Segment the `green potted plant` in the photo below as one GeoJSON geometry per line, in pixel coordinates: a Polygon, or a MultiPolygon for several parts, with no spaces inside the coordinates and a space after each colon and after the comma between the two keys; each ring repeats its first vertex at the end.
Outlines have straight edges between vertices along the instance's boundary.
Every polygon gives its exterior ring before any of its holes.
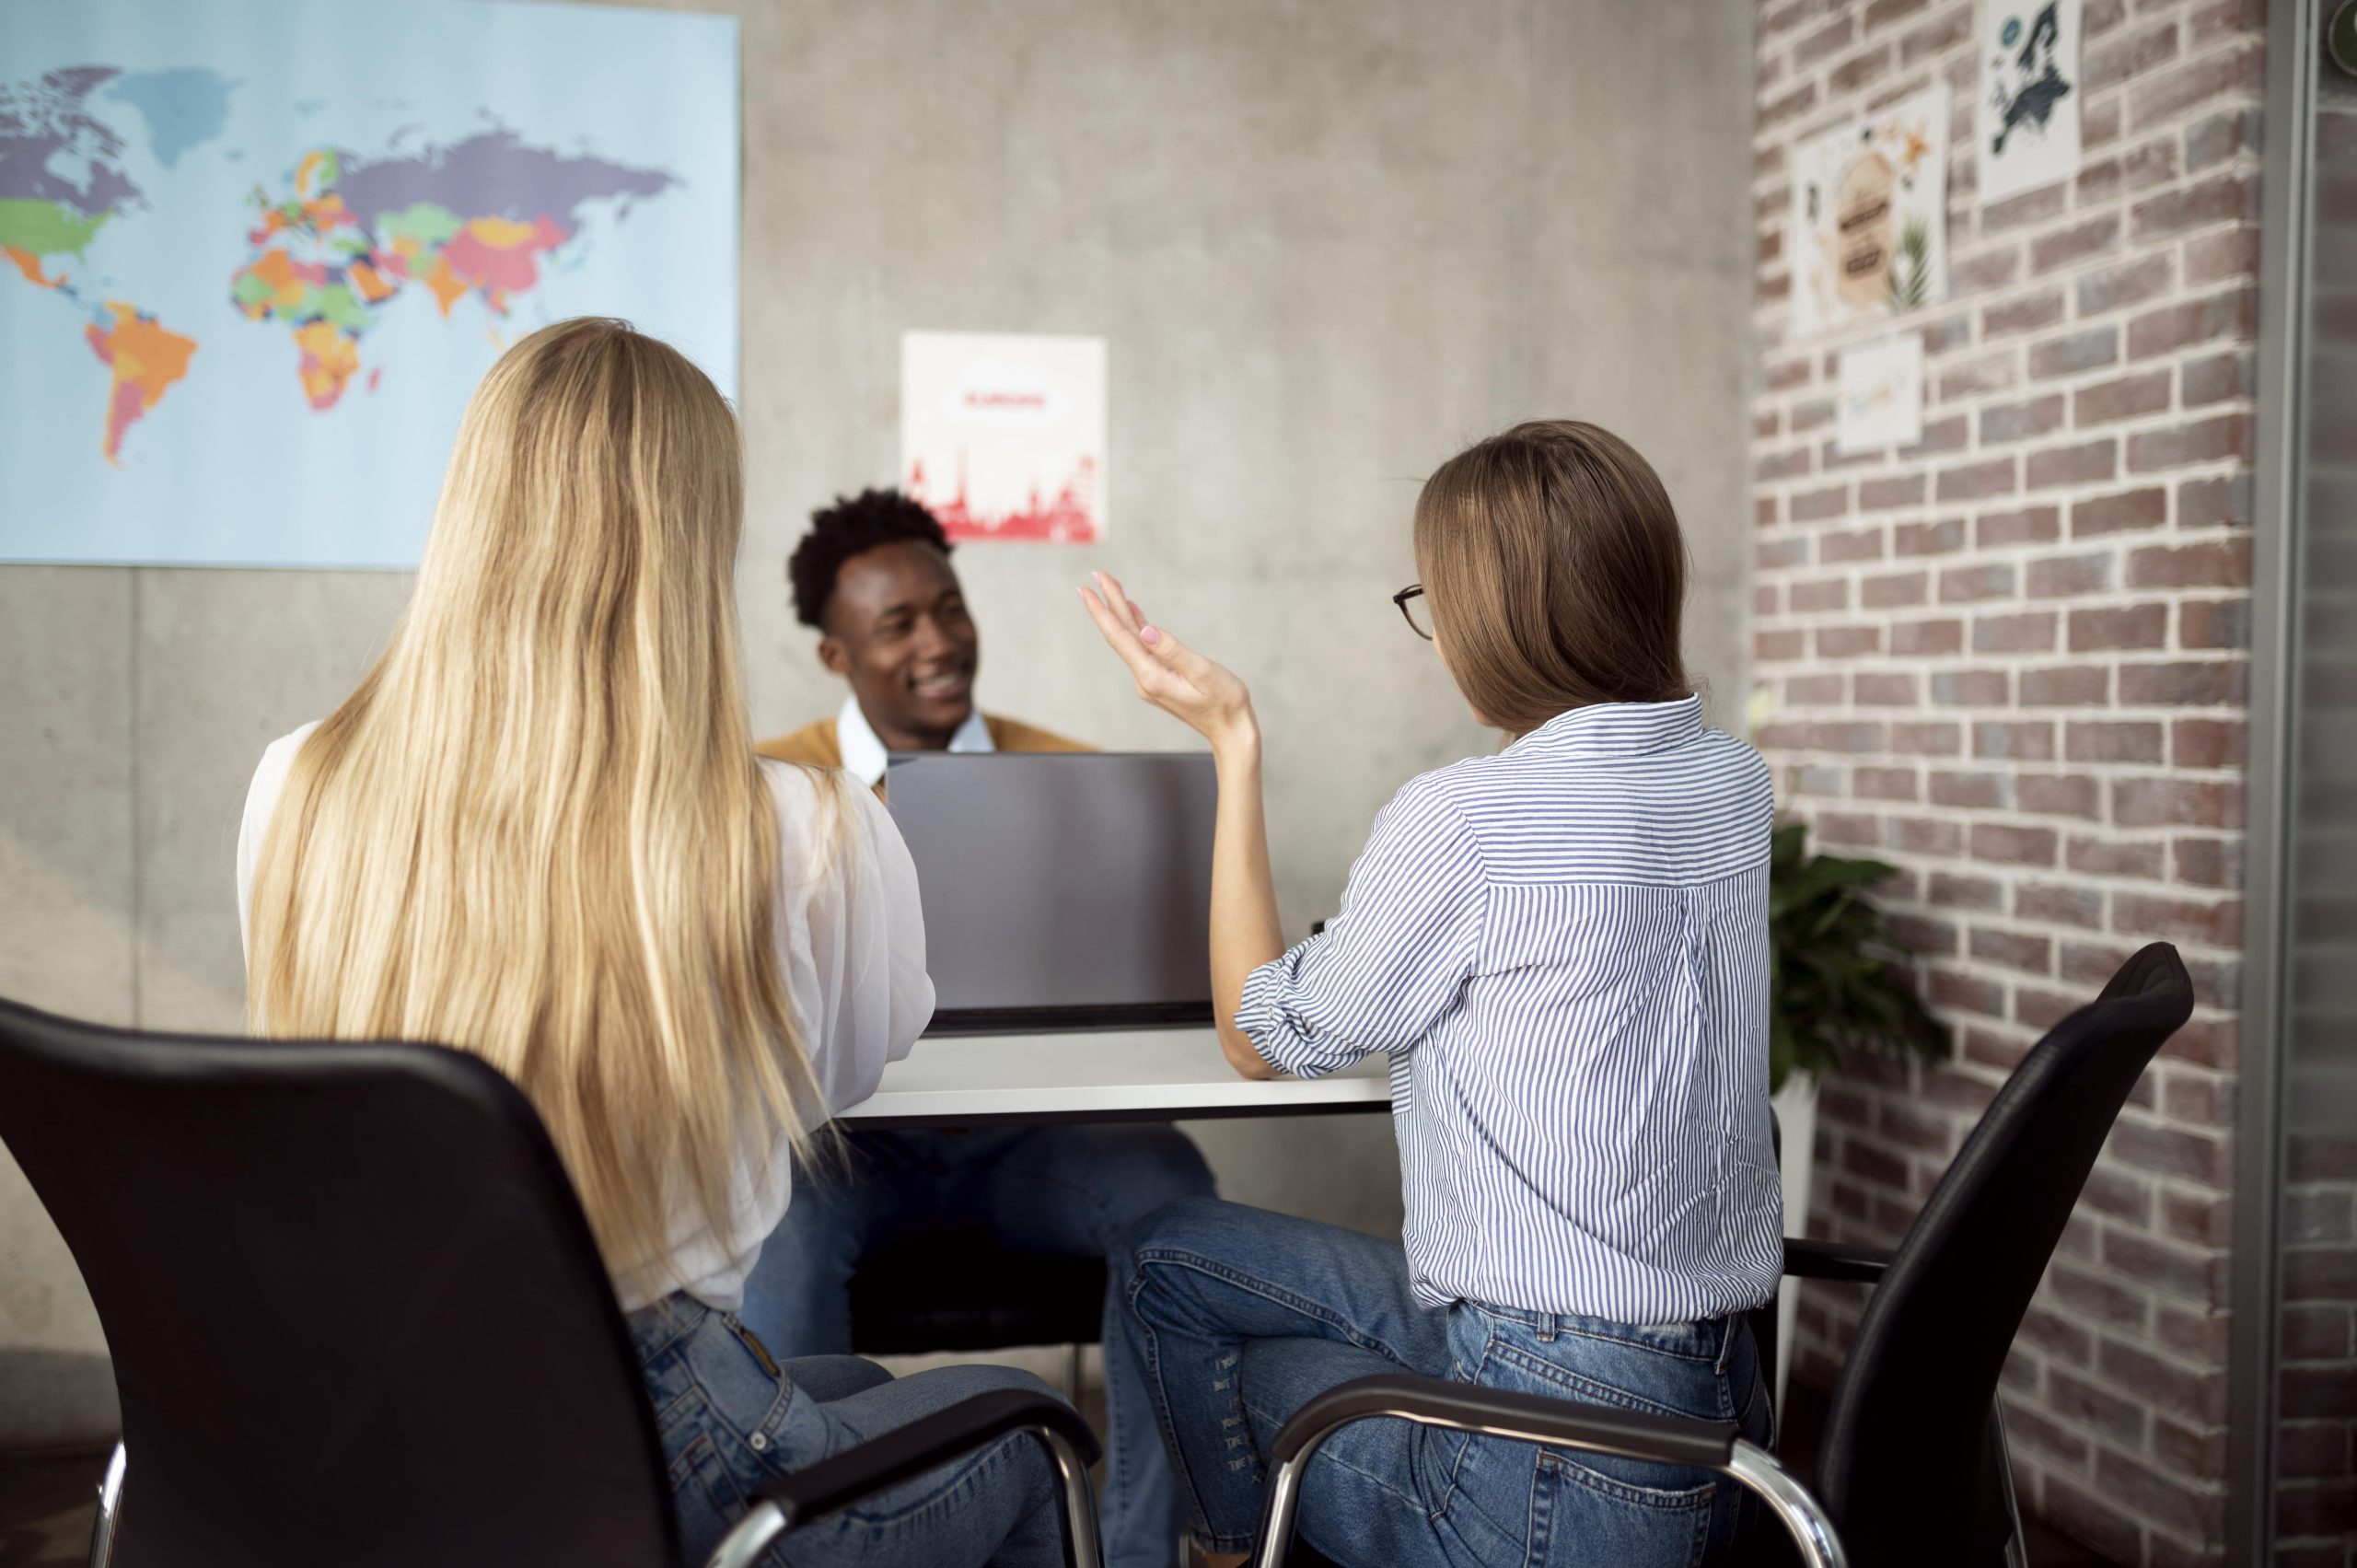
{"type": "Polygon", "coordinates": [[[1794,1071],[1814,1077],[1837,1070],[1852,1050],[1898,1050],[1930,1057],[1946,1053],[1947,1031],[1925,1010],[1905,974],[1906,951],[1888,932],[1867,890],[1896,874],[1896,868],[1880,861],[1808,853],[1805,823],[1789,822],[1774,830],[1771,841],[1770,931],[1771,957],[1771,1094],[1782,1090],[1794,1071]]]}
{"type": "MultiPolygon", "coordinates": [[[[1897,871],[1881,861],[1808,853],[1805,824],[1789,821],[1772,834],[1770,887],[1771,999],[1771,1088],[1782,1132],[1782,1173],[1787,1235],[1805,1234],[1811,1187],[1817,1082],[1857,1050],[1908,1052],[1930,1058],[1945,1057],[1950,1046],[1946,1029],[1927,1011],[1910,982],[1905,949],[1889,932],[1868,891],[1897,871]]],[[[1790,1347],[1796,1293],[1788,1287],[1782,1292],[1778,1317],[1779,1347],[1790,1347]]],[[[1781,1402],[1791,1355],[1779,1354],[1777,1399],[1781,1402]]]]}

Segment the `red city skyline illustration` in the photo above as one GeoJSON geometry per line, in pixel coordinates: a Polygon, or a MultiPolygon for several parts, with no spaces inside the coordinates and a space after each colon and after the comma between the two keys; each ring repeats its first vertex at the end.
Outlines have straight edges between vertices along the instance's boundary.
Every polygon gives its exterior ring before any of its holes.
{"type": "Polygon", "coordinates": [[[912,461],[906,484],[907,494],[931,510],[951,538],[964,540],[1015,540],[1051,542],[1095,542],[1101,537],[1097,512],[1096,459],[1088,455],[1080,456],[1072,473],[1048,500],[1042,498],[1039,482],[1035,479],[1024,507],[999,513],[977,510],[970,504],[965,447],[959,447],[958,457],[958,482],[954,496],[946,503],[935,503],[927,496],[924,463],[921,458],[912,461]]]}

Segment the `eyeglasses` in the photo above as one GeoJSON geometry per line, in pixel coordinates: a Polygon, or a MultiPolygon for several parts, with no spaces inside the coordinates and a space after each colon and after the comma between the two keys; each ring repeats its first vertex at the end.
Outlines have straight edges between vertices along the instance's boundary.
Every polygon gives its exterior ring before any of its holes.
{"type": "Polygon", "coordinates": [[[1423,586],[1419,583],[1411,585],[1393,596],[1393,601],[1399,608],[1412,631],[1424,640],[1433,640],[1434,636],[1431,621],[1431,612],[1423,586]]]}

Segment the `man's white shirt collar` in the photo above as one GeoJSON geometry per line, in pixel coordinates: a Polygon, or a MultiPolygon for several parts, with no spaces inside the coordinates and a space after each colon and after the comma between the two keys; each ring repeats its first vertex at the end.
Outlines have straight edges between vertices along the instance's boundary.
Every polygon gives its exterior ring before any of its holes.
{"type": "MultiPolygon", "coordinates": [[[[843,770],[872,786],[883,779],[888,758],[888,749],[866,719],[854,694],[845,699],[835,724],[843,770]]],[[[952,752],[992,752],[995,748],[983,714],[977,706],[953,735],[947,749],[952,752]]]]}

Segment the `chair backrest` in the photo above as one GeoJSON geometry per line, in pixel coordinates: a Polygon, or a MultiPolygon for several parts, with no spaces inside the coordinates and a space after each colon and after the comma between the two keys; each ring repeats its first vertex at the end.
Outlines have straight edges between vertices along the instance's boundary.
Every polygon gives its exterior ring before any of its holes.
{"type": "Polygon", "coordinates": [[[2002,1543],[2005,1522],[1986,1428],[2003,1363],[2105,1139],[2144,1066],[2191,1012],[2189,979],[2173,947],[2154,943],[2133,956],[2094,1002],[2062,1019],[2031,1050],[1996,1096],[1918,1215],[1869,1300],[1831,1400],[1818,1467],[1818,1490],[1860,1568],[1893,1563],[1990,1562],[2002,1543]]]}
{"type": "Polygon", "coordinates": [[[586,1219],[536,1113],[503,1076],[472,1056],[422,1044],[284,1043],[101,1029],[0,1002],[0,1133],[69,1244],[97,1305],[115,1368],[128,1461],[117,1562],[180,1568],[556,1562],[647,1568],[675,1561],[670,1504],[644,1384],[586,1219]]]}

